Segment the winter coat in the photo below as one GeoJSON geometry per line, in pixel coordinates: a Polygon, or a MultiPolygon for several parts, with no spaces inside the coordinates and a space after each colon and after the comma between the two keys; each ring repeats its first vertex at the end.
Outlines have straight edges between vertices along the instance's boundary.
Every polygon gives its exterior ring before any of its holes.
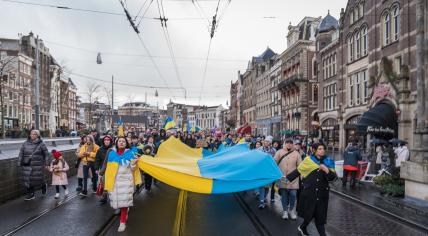
{"type": "Polygon", "coordinates": [[[397,157],[395,161],[395,167],[401,167],[401,163],[405,161],[408,161],[410,155],[409,150],[406,145],[402,147],[396,149],[396,155],[397,157]]]}
{"type": "Polygon", "coordinates": [[[89,162],[87,161],[95,162],[95,160],[96,154],[99,148],[100,147],[96,144],[89,145],[85,143],[82,147],[80,147],[79,153],[78,157],[82,159],[82,162],[89,162]],[[85,157],[82,155],[86,152],[88,152],[90,153],[89,156],[85,157]]]}
{"type": "Polygon", "coordinates": [[[376,149],[376,164],[380,164],[382,163],[382,159],[383,151],[381,146],[377,146],[376,149]]]}
{"type": "Polygon", "coordinates": [[[112,208],[116,209],[133,206],[133,202],[134,184],[132,172],[130,164],[126,165],[119,165],[119,167],[115,179],[115,183],[112,191],[109,192],[110,204],[112,208]]]}
{"type": "Polygon", "coordinates": [[[297,208],[298,214],[308,222],[314,217],[316,224],[325,224],[327,219],[327,215],[329,196],[329,181],[333,181],[337,176],[334,170],[334,162],[330,157],[325,157],[320,160],[313,156],[308,156],[303,160],[295,171],[287,175],[287,180],[292,181],[302,175],[302,180],[301,184],[298,204],[297,208]],[[327,174],[323,171],[319,169],[321,162],[329,168],[329,173],[327,174]]]}
{"type": "Polygon", "coordinates": [[[66,173],[69,169],[69,167],[67,163],[64,159],[61,158],[55,166],[54,164],[55,160],[52,160],[51,165],[50,163],[49,171],[52,172],[52,185],[68,185],[67,173],[66,173]]]}
{"type": "Polygon", "coordinates": [[[361,161],[362,159],[361,153],[360,153],[359,149],[353,146],[350,146],[345,150],[344,155],[344,162],[343,164],[344,166],[349,165],[355,167],[357,167],[358,163],[358,161],[361,161]]]}
{"type": "Polygon", "coordinates": [[[29,139],[26,141],[24,143],[21,147],[18,158],[18,165],[21,165],[21,160],[26,156],[30,157],[32,154],[31,163],[27,166],[21,166],[22,172],[21,177],[24,186],[28,188],[31,187],[37,187],[41,186],[45,183],[44,174],[44,170],[47,165],[48,167],[49,159],[49,153],[46,146],[40,138],[34,141],[29,139]]]}
{"type": "Polygon", "coordinates": [[[136,158],[130,150],[126,150],[121,156],[113,149],[109,151],[107,159],[107,165],[104,178],[105,184],[105,190],[108,191],[111,206],[115,209],[132,206],[133,204],[133,200],[134,186],[141,183],[141,175],[138,168],[136,164],[132,165],[132,160],[136,158]]]}
{"type": "MultiPolygon", "coordinates": [[[[274,158],[284,176],[286,176],[290,173],[297,169],[297,167],[301,162],[302,160],[300,155],[297,151],[293,151],[290,153],[284,149],[280,149],[275,155],[274,158]],[[289,154],[283,158],[282,157],[287,154],[288,152],[289,154]],[[278,162],[281,160],[279,164],[278,162]]],[[[299,189],[299,180],[298,178],[294,180],[294,181],[286,183],[285,181],[281,179],[276,182],[276,183],[279,188],[294,189],[299,189]]]]}
{"type": "Polygon", "coordinates": [[[196,140],[192,139],[186,139],[185,142],[185,144],[192,148],[195,148],[196,146],[196,140]]]}
{"type": "Polygon", "coordinates": [[[96,154],[95,159],[95,169],[98,170],[102,168],[104,161],[106,158],[108,151],[111,147],[107,147],[103,145],[101,148],[99,148],[96,154]]]}

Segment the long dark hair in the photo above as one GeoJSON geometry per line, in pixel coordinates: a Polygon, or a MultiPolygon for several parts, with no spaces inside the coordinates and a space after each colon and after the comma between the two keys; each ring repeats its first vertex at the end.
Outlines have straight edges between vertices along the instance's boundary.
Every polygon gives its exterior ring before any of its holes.
{"type": "Polygon", "coordinates": [[[129,149],[130,147],[130,145],[127,139],[126,138],[126,137],[121,136],[123,137],[118,137],[115,142],[115,146],[116,150],[119,150],[118,145],[119,138],[120,139],[124,139],[126,143],[125,149],[129,149]]]}
{"type": "Polygon", "coordinates": [[[81,146],[85,144],[86,142],[86,135],[82,135],[84,136],[81,136],[81,140],[79,145],[81,146]]]}

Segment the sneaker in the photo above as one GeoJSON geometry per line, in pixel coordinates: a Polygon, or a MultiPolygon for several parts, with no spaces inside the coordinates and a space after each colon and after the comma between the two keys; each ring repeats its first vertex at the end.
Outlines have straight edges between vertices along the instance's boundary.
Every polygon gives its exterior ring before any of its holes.
{"type": "Polygon", "coordinates": [[[297,218],[297,217],[296,213],[292,210],[290,213],[290,217],[292,220],[296,220],[297,218]]]}
{"type": "Polygon", "coordinates": [[[41,191],[42,195],[46,195],[47,191],[47,184],[44,184],[42,187],[42,193],[41,191]]]}
{"type": "Polygon", "coordinates": [[[300,227],[302,226],[298,226],[297,230],[298,230],[299,235],[304,236],[309,236],[309,235],[306,229],[304,230],[300,227]]]}
{"type": "Polygon", "coordinates": [[[64,193],[65,197],[68,197],[69,193],[68,189],[66,189],[64,193]]]}
{"type": "Polygon", "coordinates": [[[265,202],[263,201],[261,202],[260,203],[258,206],[259,209],[264,209],[266,206],[265,202]]]}
{"type": "Polygon", "coordinates": [[[289,216],[287,211],[284,211],[282,215],[282,219],[287,220],[289,219],[289,216]]]}
{"type": "Polygon", "coordinates": [[[83,191],[79,193],[79,196],[86,197],[87,197],[87,191],[83,191]]]}
{"type": "Polygon", "coordinates": [[[35,198],[35,194],[33,193],[32,194],[28,194],[26,197],[26,198],[23,199],[26,201],[28,201],[36,199],[35,198]]]}
{"type": "Polygon", "coordinates": [[[126,227],[125,223],[120,223],[120,224],[118,228],[118,232],[124,232],[126,228],[126,227]]]}
{"type": "Polygon", "coordinates": [[[59,193],[56,193],[54,197],[56,199],[58,199],[60,195],[59,193]]]}

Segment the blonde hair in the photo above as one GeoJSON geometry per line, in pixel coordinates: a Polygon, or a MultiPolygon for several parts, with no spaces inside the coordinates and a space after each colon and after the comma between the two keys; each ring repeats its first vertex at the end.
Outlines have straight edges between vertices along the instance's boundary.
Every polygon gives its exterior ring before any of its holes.
{"type": "Polygon", "coordinates": [[[35,129],[30,131],[30,136],[32,132],[36,133],[36,135],[40,138],[41,137],[40,132],[40,131],[35,129]]]}

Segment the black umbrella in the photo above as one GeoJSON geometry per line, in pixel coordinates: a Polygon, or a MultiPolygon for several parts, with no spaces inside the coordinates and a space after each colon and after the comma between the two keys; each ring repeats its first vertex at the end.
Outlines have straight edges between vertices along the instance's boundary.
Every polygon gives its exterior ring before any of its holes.
{"type": "Polygon", "coordinates": [[[387,141],[382,139],[375,138],[371,140],[371,143],[376,145],[381,144],[387,144],[387,141]]]}
{"type": "Polygon", "coordinates": [[[394,145],[408,144],[407,143],[409,142],[399,139],[395,138],[390,140],[389,139],[389,143],[393,144],[394,145]]]}

